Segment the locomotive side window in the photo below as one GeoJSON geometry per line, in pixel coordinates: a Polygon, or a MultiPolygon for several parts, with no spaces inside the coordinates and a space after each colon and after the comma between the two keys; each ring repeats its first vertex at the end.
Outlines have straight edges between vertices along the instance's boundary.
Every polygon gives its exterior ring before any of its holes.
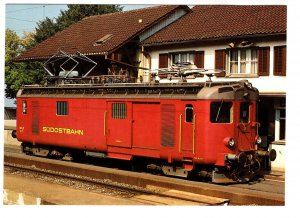
{"type": "Polygon", "coordinates": [[[187,104],[185,108],[185,122],[188,123],[192,123],[193,121],[193,105],[189,104],[187,104]]]}
{"type": "Polygon", "coordinates": [[[248,123],[249,121],[249,110],[250,106],[249,102],[241,102],[240,107],[240,123],[248,123]]]}
{"type": "Polygon", "coordinates": [[[113,103],[112,106],[112,118],[115,119],[126,119],[127,117],[127,105],[124,103],[113,103]]]}
{"type": "Polygon", "coordinates": [[[225,102],[221,101],[223,102],[212,102],[210,106],[210,122],[213,123],[231,123],[232,119],[232,102],[225,102]]]}
{"type": "Polygon", "coordinates": [[[22,112],[23,114],[27,114],[27,102],[28,101],[24,100],[22,102],[22,112]]]}
{"type": "Polygon", "coordinates": [[[56,104],[56,114],[59,115],[68,115],[68,102],[66,101],[57,101],[56,104]]]}

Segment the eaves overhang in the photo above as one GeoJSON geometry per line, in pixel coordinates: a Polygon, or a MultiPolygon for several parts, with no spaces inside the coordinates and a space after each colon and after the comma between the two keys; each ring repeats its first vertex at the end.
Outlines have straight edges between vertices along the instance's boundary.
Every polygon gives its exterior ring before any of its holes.
{"type": "Polygon", "coordinates": [[[253,38],[272,37],[277,37],[275,36],[281,37],[286,36],[287,33],[285,32],[280,32],[276,33],[270,33],[254,34],[240,35],[236,35],[217,37],[219,36],[213,37],[202,37],[190,39],[178,39],[162,41],[159,42],[141,43],[141,46],[148,47],[166,45],[172,45],[186,43],[190,43],[205,42],[220,41],[236,39],[240,39],[249,38],[247,39],[253,38]]]}

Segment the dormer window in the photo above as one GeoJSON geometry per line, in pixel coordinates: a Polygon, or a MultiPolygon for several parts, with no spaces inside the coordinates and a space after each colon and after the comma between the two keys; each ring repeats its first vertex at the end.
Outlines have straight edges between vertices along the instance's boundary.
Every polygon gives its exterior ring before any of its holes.
{"type": "Polygon", "coordinates": [[[96,41],[94,45],[97,45],[95,46],[100,45],[109,40],[112,38],[113,34],[106,34],[106,35],[96,41]]]}

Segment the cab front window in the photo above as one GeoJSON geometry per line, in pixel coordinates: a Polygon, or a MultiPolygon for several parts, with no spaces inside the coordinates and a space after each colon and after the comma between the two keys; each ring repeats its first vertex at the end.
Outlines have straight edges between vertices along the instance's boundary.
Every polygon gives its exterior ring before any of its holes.
{"type": "Polygon", "coordinates": [[[249,121],[249,116],[250,106],[249,102],[241,102],[240,105],[240,123],[248,123],[249,121]]]}

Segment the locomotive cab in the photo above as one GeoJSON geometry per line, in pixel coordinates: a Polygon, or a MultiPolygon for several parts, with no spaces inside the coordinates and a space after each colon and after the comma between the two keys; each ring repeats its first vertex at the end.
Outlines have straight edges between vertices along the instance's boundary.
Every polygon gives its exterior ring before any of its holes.
{"type": "Polygon", "coordinates": [[[225,183],[234,181],[245,182],[249,181],[270,172],[271,168],[270,162],[276,159],[276,151],[272,149],[270,151],[260,146],[262,141],[260,136],[258,134],[258,129],[260,125],[257,121],[257,110],[258,90],[251,85],[248,81],[240,81],[241,87],[236,86],[231,86],[219,88],[217,95],[219,95],[217,100],[212,100],[210,104],[210,121],[213,126],[214,124],[214,131],[217,131],[216,139],[222,140],[223,146],[219,147],[216,164],[217,167],[212,171],[212,181],[216,183],[225,183]]]}

